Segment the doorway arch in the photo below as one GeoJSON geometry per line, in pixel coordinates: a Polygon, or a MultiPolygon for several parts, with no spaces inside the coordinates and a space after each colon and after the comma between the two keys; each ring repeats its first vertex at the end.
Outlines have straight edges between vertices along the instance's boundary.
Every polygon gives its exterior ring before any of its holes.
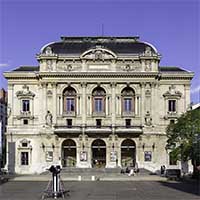
{"type": "Polygon", "coordinates": [[[63,141],[62,146],[62,166],[65,167],[75,167],[76,165],[76,144],[74,140],[70,139],[67,139],[63,141]]]}
{"type": "Polygon", "coordinates": [[[92,150],[92,167],[97,168],[104,168],[106,165],[106,144],[103,140],[99,139],[97,139],[93,141],[91,146],[92,150]]]}
{"type": "Polygon", "coordinates": [[[136,145],[134,141],[130,139],[125,139],[121,144],[121,163],[122,167],[131,166],[135,167],[136,157],[136,145]]]}

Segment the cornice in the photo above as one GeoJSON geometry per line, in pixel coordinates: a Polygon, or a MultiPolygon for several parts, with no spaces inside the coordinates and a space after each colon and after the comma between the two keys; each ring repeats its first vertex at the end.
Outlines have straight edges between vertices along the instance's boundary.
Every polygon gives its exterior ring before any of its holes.
{"type": "Polygon", "coordinates": [[[171,73],[159,72],[128,72],[120,71],[118,72],[5,72],[4,74],[5,78],[10,79],[21,79],[34,80],[38,80],[43,78],[60,78],[64,77],[69,78],[116,78],[153,78],[157,79],[159,76],[159,80],[176,80],[174,79],[181,80],[179,79],[191,80],[195,74],[191,72],[175,72],[171,73]]]}

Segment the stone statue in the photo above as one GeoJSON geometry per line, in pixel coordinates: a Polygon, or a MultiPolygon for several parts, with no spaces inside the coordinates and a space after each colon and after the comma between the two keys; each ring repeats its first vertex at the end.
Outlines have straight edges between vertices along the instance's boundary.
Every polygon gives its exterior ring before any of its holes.
{"type": "Polygon", "coordinates": [[[152,119],[148,110],[145,116],[145,125],[147,126],[151,126],[152,124],[152,119]]]}
{"type": "Polygon", "coordinates": [[[46,125],[51,126],[52,124],[52,115],[48,109],[46,116],[45,115],[46,125]]]}

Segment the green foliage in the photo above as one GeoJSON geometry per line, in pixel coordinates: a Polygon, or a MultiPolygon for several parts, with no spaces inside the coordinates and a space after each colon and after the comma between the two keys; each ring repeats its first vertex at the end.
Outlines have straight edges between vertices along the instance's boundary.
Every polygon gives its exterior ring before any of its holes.
{"type": "Polygon", "coordinates": [[[176,123],[170,123],[167,128],[166,131],[168,139],[167,142],[166,148],[170,150],[172,154],[173,159],[187,161],[185,160],[193,159],[194,145],[193,145],[195,141],[195,136],[196,134],[200,134],[200,109],[195,109],[197,110],[192,110],[182,114],[180,118],[178,118],[176,123]]]}

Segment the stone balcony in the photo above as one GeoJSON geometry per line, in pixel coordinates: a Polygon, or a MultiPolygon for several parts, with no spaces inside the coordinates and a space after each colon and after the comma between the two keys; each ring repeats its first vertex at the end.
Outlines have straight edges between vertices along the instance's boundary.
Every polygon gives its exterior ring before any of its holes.
{"type": "Polygon", "coordinates": [[[62,125],[55,125],[54,128],[55,128],[54,133],[60,136],[71,135],[78,135],[82,133],[83,132],[89,136],[101,135],[102,136],[108,136],[113,133],[117,134],[118,135],[123,135],[123,136],[127,134],[130,135],[130,134],[133,136],[138,136],[143,133],[143,127],[138,125],[138,126],[98,126],[88,126],[90,125],[82,126],[81,125],[77,126],[71,125],[72,126],[62,125]]]}

